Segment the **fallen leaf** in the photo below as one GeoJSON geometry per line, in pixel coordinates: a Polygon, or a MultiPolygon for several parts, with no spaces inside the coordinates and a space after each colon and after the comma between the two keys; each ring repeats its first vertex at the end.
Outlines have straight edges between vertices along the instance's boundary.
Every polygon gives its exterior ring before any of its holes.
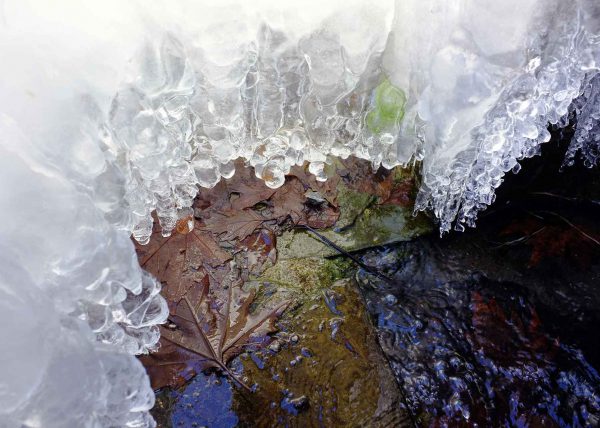
{"type": "Polygon", "coordinates": [[[382,205],[395,205],[405,207],[409,207],[414,205],[416,184],[412,178],[408,178],[408,179],[400,181],[401,182],[394,183],[390,191],[389,196],[380,203],[382,205]]]}
{"type": "Polygon", "coordinates": [[[306,225],[316,228],[324,228],[333,226],[339,217],[339,210],[326,201],[316,204],[310,201],[306,196],[306,188],[302,182],[295,176],[291,176],[286,179],[285,184],[279,188],[269,201],[271,215],[281,224],[288,216],[294,225],[306,225]]]}
{"type": "Polygon", "coordinates": [[[323,182],[316,180],[315,176],[309,172],[307,166],[293,166],[289,175],[295,177],[302,182],[305,188],[309,189],[322,195],[332,206],[337,207],[337,187],[341,178],[337,173],[323,182]]]}
{"type": "Polygon", "coordinates": [[[528,267],[534,267],[545,261],[550,262],[554,259],[566,258],[573,263],[577,263],[580,268],[588,269],[598,252],[598,245],[592,240],[598,236],[592,229],[582,225],[569,224],[550,216],[544,219],[530,216],[526,218],[518,218],[512,222],[500,232],[500,236],[507,237],[517,237],[508,243],[523,243],[531,248],[531,253],[528,267]]]}
{"type": "Polygon", "coordinates": [[[241,267],[241,279],[248,280],[251,275],[258,277],[265,269],[267,264],[274,265],[277,257],[276,242],[276,235],[271,229],[262,229],[255,232],[241,241],[236,246],[236,264],[241,267]]]}
{"type": "Polygon", "coordinates": [[[240,210],[230,209],[222,212],[213,213],[210,218],[204,220],[205,226],[203,229],[219,235],[220,239],[227,241],[236,240],[241,240],[252,234],[256,230],[265,222],[271,219],[264,217],[256,211],[250,209],[240,210]]]}
{"type": "Polygon", "coordinates": [[[143,357],[142,361],[146,367],[151,377],[153,388],[168,386],[179,386],[185,379],[181,376],[187,366],[193,370],[215,368],[230,376],[247,389],[250,389],[228,369],[227,363],[242,352],[245,347],[250,345],[259,346],[266,345],[265,337],[275,330],[274,321],[281,315],[288,305],[287,301],[275,303],[256,312],[251,312],[250,308],[255,298],[254,290],[247,292],[242,289],[235,273],[231,272],[220,285],[211,287],[210,279],[204,279],[198,287],[190,288],[187,293],[179,302],[170,318],[168,326],[161,326],[161,346],[157,352],[143,357]]]}
{"type": "Polygon", "coordinates": [[[150,242],[146,245],[135,244],[136,250],[141,266],[156,277],[163,284],[162,293],[169,303],[178,302],[195,283],[200,283],[206,274],[207,267],[214,267],[222,265],[232,259],[231,255],[224,251],[213,238],[210,234],[199,230],[198,222],[194,220],[194,228],[190,230],[178,226],[172,235],[168,237],[162,237],[156,221],[154,230],[150,242]]]}
{"type": "Polygon", "coordinates": [[[351,189],[361,193],[367,193],[378,197],[379,201],[384,201],[390,198],[394,181],[394,174],[390,171],[381,166],[375,173],[370,163],[365,161],[352,158],[342,161],[344,168],[339,171],[340,176],[344,179],[344,183],[351,189]]]}

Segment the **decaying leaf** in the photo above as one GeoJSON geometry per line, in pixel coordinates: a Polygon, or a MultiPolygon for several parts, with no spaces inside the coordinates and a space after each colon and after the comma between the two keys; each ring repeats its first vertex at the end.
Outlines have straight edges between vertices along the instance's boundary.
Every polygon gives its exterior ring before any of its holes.
{"type": "Polygon", "coordinates": [[[576,225],[570,222],[565,222],[563,217],[546,215],[547,218],[530,216],[523,219],[519,218],[513,221],[499,233],[501,237],[516,237],[503,245],[522,243],[532,248],[528,267],[534,267],[545,261],[550,263],[553,258],[567,257],[570,261],[577,264],[584,270],[589,267],[598,251],[598,245],[597,232],[589,225],[576,225]]]}
{"type": "Polygon", "coordinates": [[[243,387],[250,389],[233,375],[227,367],[228,362],[243,351],[244,347],[251,345],[259,346],[268,343],[264,340],[268,333],[274,332],[274,322],[288,306],[288,302],[280,302],[264,307],[257,312],[251,312],[250,307],[255,297],[254,291],[247,292],[242,289],[235,272],[231,272],[218,286],[211,286],[211,282],[207,276],[198,286],[190,288],[177,305],[169,319],[169,325],[161,327],[161,346],[158,352],[141,358],[150,374],[155,389],[165,386],[177,386],[183,380],[181,375],[186,367],[193,370],[213,368],[219,369],[233,378],[243,387]]]}
{"type": "Polygon", "coordinates": [[[258,277],[268,265],[274,265],[277,259],[276,240],[276,236],[274,232],[268,229],[261,229],[236,244],[236,253],[235,257],[236,263],[241,269],[241,279],[248,280],[251,274],[258,277]]]}
{"type": "Polygon", "coordinates": [[[237,210],[230,209],[219,213],[215,213],[209,218],[205,220],[206,227],[203,229],[221,236],[219,238],[227,241],[232,240],[241,240],[252,234],[256,230],[266,221],[271,220],[264,217],[256,211],[249,209],[235,211],[237,210]]]}
{"type": "Polygon", "coordinates": [[[194,219],[182,219],[173,234],[166,238],[161,235],[155,221],[155,229],[149,244],[145,245],[136,244],[136,249],[141,266],[156,277],[163,284],[162,293],[169,303],[176,302],[180,300],[194,284],[200,283],[206,274],[207,269],[222,265],[231,259],[231,255],[222,250],[211,234],[202,231],[195,225],[193,229],[182,226],[194,219]]]}
{"type": "Polygon", "coordinates": [[[394,176],[390,171],[381,166],[375,173],[369,163],[353,159],[348,159],[341,161],[344,167],[339,170],[340,176],[344,179],[344,183],[351,189],[361,193],[365,193],[377,196],[379,201],[384,201],[390,198],[394,182],[394,176]]]}
{"type": "Polygon", "coordinates": [[[337,195],[336,185],[339,180],[337,176],[325,183],[319,182],[303,168],[294,167],[281,187],[277,189],[268,188],[264,183],[246,168],[240,168],[241,171],[230,179],[222,181],[212,189],[201,189],[194,205],[196,215],[204,224],[203,230],[213,233],[219,240],[230,241],[238,241],[243,240],[261,228],[270,228],[274,230],[289,220],[292,225],[309,225],[316,228],[332,227],[339,217],[339,210],[335,204],[337,195]]]}

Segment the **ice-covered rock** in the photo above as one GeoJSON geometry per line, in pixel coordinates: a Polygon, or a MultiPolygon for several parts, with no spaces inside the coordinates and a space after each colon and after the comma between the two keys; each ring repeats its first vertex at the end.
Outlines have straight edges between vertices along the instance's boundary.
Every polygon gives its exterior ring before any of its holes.
{"type": "Polygon", "coordinates": [[[357,156],[387,168],[417,160],[422,162],[422,184],[416,208],[434,210],[442,230],[474,224],[477,213],[491,203],[505,173],[519,170],[518,160],[538,154],[540,145],[549,139],[548,124],[564,126],[571,117],[578,121],[567,164],[581,155],[588,166],[598,163],[600,31],[600,8],[596,0],[501,0],[408,0],[368,2],[357,0],[307,0],[297,4],[272,0],[205,2],[83,1],[53,4],[39,0],[4,0],[0,5],[0,182],[1,304],[5,319],[0,333],[7,350],[0,363],[0,420],[8,426],[145,426],[153,423],[147,412],[153,400],[147,378],[132,355],[152,348],[158,340],[157,324],[167,317],[156,281],[140,269],[129,236],[143,243],[149,240],[155,211],[165,236],[170,234],[179,216],[190,207],[198,186],[209,187],[234,174],[234,161],[241,157],[269,187],[279,187],[292,166],[306,164],[319,181],[327,179],[325,166],[335,157],[357,156]]]}

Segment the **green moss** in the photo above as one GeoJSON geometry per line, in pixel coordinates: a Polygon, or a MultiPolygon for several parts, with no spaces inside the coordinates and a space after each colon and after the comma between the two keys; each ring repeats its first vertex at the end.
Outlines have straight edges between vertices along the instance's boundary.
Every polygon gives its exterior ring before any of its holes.
{"type": "Polygon", "coordinates": [[[378,135],[387,130],[391,130],[401,122],[405,114],[406,96],[402,90],[393,85],[386,79],[375,89],[374,107],[367,115],[366,120],[366,124],[369,130],[375,134],[378,135]]]}
{"type": "Polygon", "coordinates": [[[268,282],[276,285],[289,291],[302,294],[308,294],[319,293],[339,279],[345,278],[351,275],[353,267],[352,262],[340,257],[331,259],[317,258],[299,258],[283,260],[279,260],[275,265],[265,271],[260,277],[255,279],[256,282],[263,283],[268,282]]]}
{"type": "Polygon", "coordinates": [[[373,202],[374,198],[373,196],[367,193],[362,193],[354,191],[343,185],[338,185],[337,192],[338,190],[337,197],[338,204],[340,211],[340,216],[336,224],[336,228],[340,229],[351,225],[362,212],[373,202]]]}

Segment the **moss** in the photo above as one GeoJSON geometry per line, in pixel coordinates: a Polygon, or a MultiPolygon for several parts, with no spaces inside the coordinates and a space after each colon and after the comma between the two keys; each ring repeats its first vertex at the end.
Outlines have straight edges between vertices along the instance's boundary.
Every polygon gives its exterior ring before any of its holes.
{"type": "Polygon", "coordinates": [[[279,260],[275,265],[267,269],[259,278],[253,280],[260,283],[269,282],[287,290],[302,294],[310,294],[319,293],[339,279],[348,277],[351,274],[353,266],[352,262],[342,258],[334,258],[330,259],[320,258],[298,258],[294,259],[279,260]]]}
{"type": "MultiPolygon", "coordinates": [[[[406,241],[430,231],[431,225],[427,217],[422,214],[414,217],[410,208],[392,205],[386,206],[375,206],[364,209],[351,228],[339,232],[334,229],[321,230],[318,232],[346,251],[352,252],[376,246],[402,241],[406,241]]],[[[280,260],[337,256],[339,252],[324,243],[309,231],[297,230],[284,233],[278,240],[278,256],[280,260]]]]}
{"type": "Polygon", "coordinates": [[[342,184],[339,184],[337,190],[337,200],[340,211],[340,216],[336,224],[336,228],[340,229],[348,226],[352,224],[360,214],[364,211],[367,206],[371,204],[374,198],[373,196],[367,193],[363,193],[354,191],[342,184]]]}
{"type": "Polygon", "coordinates": [[[373,109],[367,115],[366,120],[366,124],[369,130],[377,135],[397,127],[402,120],[405,114],[406,96],[402,90],[393,85],[386,79],[375,89],[374,104],[373,109]]]}

